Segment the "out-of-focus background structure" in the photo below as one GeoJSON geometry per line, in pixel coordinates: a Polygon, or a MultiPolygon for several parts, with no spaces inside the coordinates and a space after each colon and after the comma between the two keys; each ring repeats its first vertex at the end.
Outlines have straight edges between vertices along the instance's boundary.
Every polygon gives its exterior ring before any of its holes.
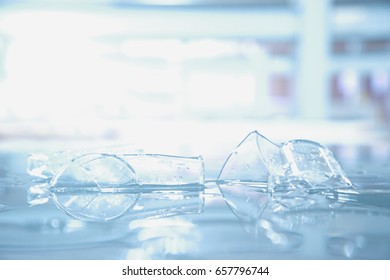
{"type": "Polygon", "coordinates": [[[326,0],[316,1],[282,0],[97,0],[67,1],[23,0],[12,1],[2,0],[0,4],[0,146],[7,148],[18,142],[32,141],[36,143],[77,140],[144,143],[148,141],[165,147],[189,144],[177,152],[192,153],[226,154],[250,131],[255,129],[277,142],[295,138],[307,138],[335,147],[355,146],[357,150],[349,149],[346,153],[352,156],[357,153],[387,158],[390,153],[388,148],[390,125],[390,1],[370,0],[326,0]]]}
{"type": "MultiPolygon", "coordinates": [[[[0,259],[390,259],[389,204],[390,160],[390,0],[80,0],[0,0],[0,259]],[[139,188],[139,199],[158,213],[178,215],[156,219],[137,219],[130,217],[134,210],[142,210],[142,203],[131,206],[113,196],[106,208],[126,206],[129,220],[116,223],[88,222],[70,217],[57,208],[54,200],[31,208],[27,202],[31,197],[28,188],[42,188],[43,181],[26,174],[28,153],[107,146],[124,143],[133,151],[143,147],[147,153],[163,153],[177,155],[204,155],[206,188],[192,192],[177,190],[164,196],[158,188],[154,200],[148,200],[149,189],[139,188]],[[320,142],[333,150],[356,188],[350,192],[331,182],[327,191],[301,192],[296,196],[286,194],[276,208],[274,198],[256,185],[228,184],[225,189],[213,182],[230,153],[248,133],[254,130],[277,142],[303,138],[320,142]]],[[[64,195],[70,195],[69,203],[79,197],[65,188],[64,195]]],[[[34,192],[41,203],[48,199],[42,193],[34,192]]],[[[101,210],[97,205],[95,214],[104,215],[104,199],[101,210]]],[[[91,208],[89,202],[79,209],[91,208]]]]}

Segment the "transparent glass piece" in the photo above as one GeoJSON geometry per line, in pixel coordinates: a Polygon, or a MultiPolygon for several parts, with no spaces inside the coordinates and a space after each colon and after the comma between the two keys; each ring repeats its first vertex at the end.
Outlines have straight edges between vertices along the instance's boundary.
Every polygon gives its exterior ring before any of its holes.
{"type": "Polygon", "coordinates": [[[266,183],[262,188],[257,184],[252,185],[247,182],[243,183],[235,182],[223,182],[219,181],[218,185],[222,192],[225,200],[232,211],[241,223],[243,227],[249,234],[254,235],[261,244],[261,250],[280,251],[293,250],[301,246],[303,241],[301,235],[285,227],[281,227],[272,220],[274,216],[281,211],[288,211],[286,207],[275,201],[268,189],[266,183]]]}
{"type": "Polygon", "coordinates": [[[330,150],[315,142],[306,140],[292,140],[282,144],[280,149],[282,150],[284,173],[280,181],[287,181],[299,179],[304,181],[312,187],[318,186],[326,183],[333,186],[337,185],[346,187],[352,185],[334,155],[330,150]]]}
{"type": "Polygon", "coordinates": [[[33,186],[29,188],[29,204],[33,205],[45,203],[51,199],[56,203],[57,207],[69,215],[80,220],[101,222],[117,220],[123,220],[145,218],[156,218],[180,215],[193,214],[199,214],[203,211],[204,203],[204,185],[187,187],[184,189],[177,189],[167,186],[156,186],[150,187],[144,186],[140,187],[136,185],[123,190],[119,193],[114,193],[93,191],[76,193],[75,192],[69,193],[59,192],[54,188],[48,188],[44,200],[37,190],[40,186],[33,186]]]}
{"type": "Polygon", "coordinates": [[[202,156],[194,157],[186,157],[155,154],[122,154],[117,156],[126,162],[133,169],[136,174],[138,184],[145,185],[185,185],[198,184],[203,185],[205,181],[204,172],[204,165],[202,156]]]}
{"type": "Polygon", "coordinates": [[[261,244],[262,249],[272,248],[272,253],[276,250],[284,251],[289,250],[294,250],[303,246],[308,239],[306,233],[314,228],[319,231],[324,230],[331,221],[333,214],[343,208],[334,208],[335,201],[329,200],[327,196],[320,192],[311,194],[303,192],[280,192],[274,193],[270,192],[266,186],[260,188],[258,184],[253,185],[246,183],[219,182],[218,184],[226,202],[247,232],[255,237],[261,244]]]}
{"type": "Polygon", "coordinates": [[[66,164],[73,159],[83,155],[95,153],[102,153],[116,155],[114,154],[133,153],[143,153],[143,149],[138,149],[133,145],[129,144],[127,145],[121,145],[105,147],[101,147],[81,150],[59,151],[48,153],[33,153],[28,155],[27,160],[27,173],[32,176],[41,178],[46,179],[51,178],[66,164]]]}
{"type": "Polygon", "coordinates": [[[330,150],[315,142],[304,140],[293,140],[280,144],[275,144],[254,130],[243,140],[227,159],[217,179],[217,183],[226,202],[233,212],[250,232],[255,232],[256,236],[265,236],[274,244],[286,246],[297,244],[299,234],[292,231],[294,227],[303,223],[316,224],[322,221],[320,216],[311,217],[310,215],[289,215],[293,213],[306,213],[317,209],[321,209],[328,213],[345,202],[341,199],[331,197],[335,190],[353,189],[350,181],[346,176],[339,163],[330,150]]]}
{"type": "Polygon", "coordinates": [[[57,206],[72,216],[82,219],[111,220],[122,216],[132,206],[133,206],[138,198],[137,194],[131,193],[121,193],[123,188],[137,184],[137,180],[134,172],[130,166],[122,159],[114,155],[100,154],[92,154],[79,157],[73,160],[57,172],[50,182],[50,193],[57,206]]]}
{"type": "Polygon", "coordinates": [[[48,154],[39,153],[35,154],[30,154],[27,159],[27,173],[32,176],[46,179],[52,177],[61,167],[72,159],[71,155],[65,152],[54,152],[56,153],[48,154]]]}
{"type": "Polygon", "coordinates": [[[42,183],[44,184],[38,184],[31,186],[28,190],[27,196],[27,200],[30,206],[38,205],[47,203],[50,199],[50,185],[46,183],[42,183]]]}
{"type": "Polygon", "coordinates": [[[227,183],[223,182],[219,182],[218,185],[223,195],[224,199],[232,211],[241,221],[246,222],[251,222],[255,221],[260,217],[264,210],[267,206],[272,200],[272,196],[267,192],[267,187],[265,184],[264,188],[259,188],[257,184],[252,186],[246,183],[244,184],[237,182],[229,182],[227,183]]]}
{"type": "Polygon", "coordinates": [[[204,178],[204,165],[201,157],[183,157],[153,154],[125,154],[121,155],[99,154],[89,154],[75,158],[63,166],[54,176],[48,184],[41,184],[30,187],[28,197],[30,205],[46,203],[51,197],[58,207],[68,214],[82,220],[105,221],[113,220],[125,216],[144,215],[148,217],[173,215],[199,211],[202,199],[199,192],[203,190],[204,178]]]}
{"type": "Polygon", "coordinates": [[[242,222],[247,222],[254,223],[261,219],[269,219],[269,217],[276,215],[284,215],[287,213],[297,211],[310,211],[314,209],[324,209],[329,210],[334,209],[335,200],[331,200],[325,195],[321,193],[308,194],[306,193],[287,193],[281,192],[276,195],[270,192],[265,188],[259,188],[258,185],[252,185],[237,183],[218,183],[225,200],[232,211],[242,222]]]}
{"type": "Polygon", "coordinates": [[[334,201],[338,201],[344,203],[352,203],[356,205],[362,205],[366,207],[373,206],[373,207],[384,208],[390,209],[390,189],[388,185],[384,187],[374,187],[371,185],[368,187],[364,187],[344,188],[334,189],[326,191],[325,194],[327,198],[334,201]]]}
{"type": "Polygon", "coordinates": [[[204,204],[204,186],[200,185],[198,186],[194,186],[179,190],[172,188],[154,188],[150,191],[142,190],[138,193],[139,197],[136,203],[127,214],[126,218],[134,219],[145,218],[157,218],[181,215],[194,214],[199,214],[203,212],[204,204]]]}
{"type": "Polygon", "coordinates": [[[226,161],[218,177],[218,181],[242,182],[268,182],[269,191],[302,189],[338,186],[348,187],[352,185],[350,181],[345,174],[339,163],[330,150],[313,141],[303,140],[294,140],[288,141],[279,145],[272,142],[254,130],[247,136],[231,154],[226,161]]]}
{"type": "MultiPolygon", "coordinates": [[[[250,183],[261,182],[267,182],[269,175],[268,169],[263,160],[263,157],[259,148],[258,147],[258,142],[259,134],[252,132],[239,144],[229,156],[225,162],[219,175],[217,181],[224,182],[246,182],[250,183]]],[[[259,140],[263,143],[264,142],[266,150],[263,152],[265,157],[270,161],[272,160],[270,155],[274,154],[275,148],[276,146],[271,142],[259,140]]]]}

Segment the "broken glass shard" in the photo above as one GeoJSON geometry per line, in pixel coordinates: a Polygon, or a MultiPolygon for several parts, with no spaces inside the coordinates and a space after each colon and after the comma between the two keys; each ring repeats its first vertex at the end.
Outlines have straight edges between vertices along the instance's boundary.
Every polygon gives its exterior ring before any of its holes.
{"type": "Polygon", "coordinates": [[[322,187],[348,187],[353,186],[345,174],[340,164],[330,150],[323,146],[315,142],[306,140],[291,140],[281,144],[274,143],[256,131],[253,131],[246,137],[230,155],[226,161],[218,177],[218,181],[226,182],[235,182],[264,185],[266,183],[268,190],[272,192],[277,191],[294,191],[298,189],[318,189],[322,187]]]}
{"type": "Polygon", "coordinates": [[[150,216],[164,216],[193,211],[194,205],[199,209],[199,190],[203,190],[204,178],[204,165],[201,157],[184,157],[153,154],[124,154],[120,155],[102,154],[88,154],[76,158],[61,167],[47,184],[41,184],[30,187],[28,200],[31,205],[41,204],[53,199],[57,206],[69,215],[83,220],[104,221],[117,219],[126,215],[131,211],[131,215],[146,214],[150,216]]]}
{"type": "MultiPolygon", "coordinates": [[[[308,248],[313,244],[317,244],[318,238],[329,239],[325,249],[335,255],[343,255],[348,258],[358,258],[371,255],[365,243],[373,236],[371,229],[383,227],[386,222],[381,221],[381,214],[387,220],[389,216],[389,187],[384,181],[370,180],[363,185],[361,180],[353,185],[344,172],[340,164],[330,150],[315,142],[306,140],[293,140],[280,144],[275,144],[255,131],[249,134],[230,155],[226,161],[219,175],[217,182],[226,202],[248,233],[254,234],[261,244],[273,243],[272,249],[277,248],[284,250],[295,249],[299,246],[304,246],[308,248]],[[363,222],[355,223],[358,215],[363,222]],[[341,223],[349,226],[340,227],[341,223]]],[[[383,239],[383,234],[372,239],[383,239]]]]}
{"type": "Polygon", "coordinates": [[[330,150],[315,142],[306,140],[293,140],[280,144],[273,143],[255,130],[247,136],[228,157],[218,177],[217,182],[226,202],[240,220],[253,223],[261,219],[293,211],[305,211],[315,209],[331,209],[343,202],[338,199],[330,199],[328,190],[345,189],[353,189],[350,181],[346,176],[340,164],[330,150]]]}
{"type": "Polygon", "coordinates": [[[262,214],[264,210],[271,201],[272,199],[271,195],[263,189],[256,186],[252,186],[247,184],[235,183],[218,183],[219,188],[220,188],[224,198],[228,205],[232,211],[241,221],[246,222],[255,222],[262,214]]]}
{"type": "Polygon", "coordinates": [[[83,155],[95,153],[111,154],[113,155],[118,154],[131,153],[138,154],[143,153],[142,149],[135,148],[134,145],[129,144],[127,145],[121,145],[105,147],[94,148],[82,150],[69,150],[59,151],[47,153],[33,153],[28,155],[27,162],[27,173],[35,177],[46,179],[51,178],[66,164],[73,159],[74,159],[83,155]]]}
{"type": "MultiPolygon", "coordinates": [[[[269,173],[265,165],[257,145],[257,137],[263,137],[252,132],[239,144],[229,156],[225,162],[219,175],[217,181],[222,182],[252,183],[253,184],[261,182],[266,184],[269,176],[269,173]]],[[[265,148],[275,150],[276,145],[274,145],[269,141],[265,141],[265,148]]]]}
{"type": "Polygon", "coordinates": [[[261,250],[283,251],[295,249],[302,245],[302,240],[301,236],[287,227],[280,227],[273,219],[279,214],[278,209],[286,209],[281,207],[280,203],[276,202],[266,188],[262,188],[256,184],[252,185],[247,183],[230,182],[230,183],[222,182],[218,183],[225,200],[229,207],[238,219],[246,232],[254,236],[259,242],[261,250]]]}
{"type": "Polygon", "coordinates": [[[329,190],[325,192],[326,197],[331,200],[338,201],[344,203],[352,203],[356,205],[363,205],[367,207],[371,206],[381,208],[390,208],[390,189],[388,186],[384,187],[372,187],[371,185],[367,188],[358,186],[350,189],[345,188],[329,190]]]}

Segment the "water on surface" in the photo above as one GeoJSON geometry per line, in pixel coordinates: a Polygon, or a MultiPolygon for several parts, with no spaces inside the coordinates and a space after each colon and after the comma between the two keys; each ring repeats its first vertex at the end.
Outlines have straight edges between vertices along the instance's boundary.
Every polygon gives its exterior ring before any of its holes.
{"type": "MultiPolygon", "coordinates": [[[[355,165],[345,170],[356,188],[352,191],[344,188],[335,188],[331,191],[311,194],[309,199],[299,195],[274,198],[261,185],[239,184],[230,184],[229,191],[222,196],[219,186],[212,182],[206,183],[205,189],[195,197],[191,196],[190,210],[180,215],[167,215],[159,218],[135,217],[121,221],[105,222],[83,221],[67,215],[55,206],[53,201],[32,207],[27,204],[27,191],[30,186],[38,182],[26,173],[26,154],[12,153],[1,153],[0,161],[0,259],[390,259],[390,188],[389,167],[382,164],[375,167],[372,163],[362,161],[358,170],[355,165]],[[368,166],[364,171],[361,166],[368,166]]],[[[179,210],[189,205],[176,204],[179,210]]],[[[212,171],[219,169],[211,166],[212,171]]],[[[216,174],[205,174],[210,177],[216,174]]]]}

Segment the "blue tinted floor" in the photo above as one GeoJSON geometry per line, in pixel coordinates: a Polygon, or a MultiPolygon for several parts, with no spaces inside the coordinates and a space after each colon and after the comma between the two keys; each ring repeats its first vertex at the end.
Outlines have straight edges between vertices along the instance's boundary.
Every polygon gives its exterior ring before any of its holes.
{"type": "MultiPolygon", "coordinates": [[[[354,192],[337,191],[326,194],[326,201],[333,201],[332,206],[323,207],[321,203],[323,197],[313,196],[310,201],[302,201],[302,207],[291,208],[280,215],[270,215],[266,197],[262,189],[255,186],[237,186],[238,190],[231,202],[244,211],[232,211],[221,194],[219,186],[212,182],[206,184],[206,188],[197,194],[197,204],[186,214],[154,219],[150,217],[138,218],[132,217],[114,222],[91,222],[81,221],[70,217],[56,207],[53,202],[32,207],[27,205],[27,189],[35,183],[33,178],[26,174],[26,154],[1,152],[0,160],[0,259],[390,259],[390,174],[390,166],[384,162],[354,162],[347,166],[346,170],[353,182],[360,188],[354,192]],[[256,214],[248,216],[247,211],[256,214]]],[[[218,170],[219,166],[210,166],[208,170],[218,170]]]]}

